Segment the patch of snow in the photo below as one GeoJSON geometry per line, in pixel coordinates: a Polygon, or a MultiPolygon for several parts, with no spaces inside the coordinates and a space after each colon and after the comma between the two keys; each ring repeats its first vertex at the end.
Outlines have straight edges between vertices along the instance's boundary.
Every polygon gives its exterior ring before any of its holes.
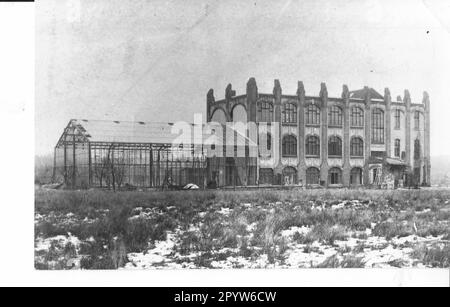
{"type": "Polygon", "coordinates": [[[314,251],[307,253],[303,251],[306,245],[300,244],[295,245],[287,250],[284,255],[286,256],[285,263],[287,267],[296,268],[308,268],[319,264],[326,260],[327,258],[337,254],[336,249],[332,247],[323,245],[317,242],[315,242],[310,246],[314,247],[314,251]]]}
{"type": "Polygon", "coordinates": [[[420,243],[436,241],[440,241],[444,236],[445,235],[441,235],[437,237],[430,236],[426,237],[422,237],[415,235],[409,235],[409,236],[398,238],[392,238],[391,242],[396,245],[403,245],[406,243],[420,243]]]}
{"type": "Polygon", "coordinates": [[[175,233],[168,233],[166,241],[159,241],[155,242],[155,247],[145,253],[131,253],[127,255],[130,262],[126,264],[125,269],[135,268],[139,268],[143,269],[150,268],[155,266],[155,264],[160,264],[166,262],[170,262],[168,257],[173,251],[175,244],[175,233]]]}
{"type": "Polygon", "coordinates": [[[432,210],[429,208],[427,208],[421,211],[416,211],[416,214],[422,214],[430,212],[432,210]]]}
{"type": "Polygon", "coordinates": [[[289,238],[294,236],[297,233],[304,235],[308,233],[311,229],[308,227],[304,226],[300,227],[294,226],[286,230],[281,231],[281,236],[289,238]]]}
{"type": "Polygon", "coordinates": [[[364,258],[365,266],[371,268],[389,268],[393,266],[388,263],[394,261],[398,261],[402,263],[402,267],[411,267],[414,261],[408,256],[413,250],[409,248],[401,249],[394,248],[392,245],[388,245],[385,249],[372,250],[368,250],[363,253],[364,258]]]}
{"type": "Polygon", "coordinates": [[[35,245],[35,251],[38,251],[49,250],[52,244],[53,243],[57,243],[59,247],[63,248],[65,247],[67,243],[71,243],[76,247],[74,248],[78,248],[81,242],[80,241],[77,237],[73,236],[69,233],[67,236],[63,235],[61,235],[44,239],[40,237],[36,240],[35,245]]]}
{"type": "Polygon", "coordinates": [[[345,206],[347,202],[345,201],[343,202],[342,202],[336,205],[332,205],[331,208],[333,210],[345,208],[345,206]]]}
{"type": "Polygon", "coordinates": [[[218,213],[226,216],[230,215],[232,210],[229,208],[221,208],[221,210],[216,213],[218,213]]]}

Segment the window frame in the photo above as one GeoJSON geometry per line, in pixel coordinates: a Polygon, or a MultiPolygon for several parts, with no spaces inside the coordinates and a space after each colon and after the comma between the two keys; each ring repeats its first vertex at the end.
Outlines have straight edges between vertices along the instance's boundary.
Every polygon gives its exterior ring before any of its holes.
{"type": "Polygon", "coordinates": [[[350,126],[353,128],[363,128],[364,126],[364,111],[361,107],[357,106],[353,106],[351,109],[351,113],[350,126]]]}
{"type": "Polygon", "coordinates": [[[420,114],[421,112],[417,110],[415,110],[414,113],[414,130],[419,130],[420,128],[420,114]]]}
{"type": "Polygon", "coordinates": [[[328,126],[337,127],[342,127],[343,125],[343,112],[342,108],[336,105],[333,105],[328,108],[328,126]]]}
{"type": "Polygon", "coordinates": [[[282,122],[286,124],[296,124],[297,122],[298,117],[297,112],[297,106],[295,103],[291,102],[286,102],[288,103],[283,104],[282,117],[282,122]]]}
{"type": "Polygon", "coordinates": [[[342,171],[340,168],[336,167],[331,167],[329,171],[329,184],[332,185],[341,185],[342,183],[342,171]],[[337,175],[337,179],[338,178],[337,182],[333,182],[333,175],[337,175]]]}
{"type": "Polygon", "coordinates": [[[398,109],[395,109],[394,117],[395,121],[394,129],[399,130],[400,130],[401,124],[401,115],[402,111],[401,110],[397,108],[398,109]]]}
{"type": "Polygon", "coordinates": [[[274,113],[273,103],[268,101],[263,100],[259,100],[257,108],[258,122],[262,122],[271,123],[273,120],[273,111],[274,113]]]}
{"type": "Polygon", "coordinates": [[[298,154],[297,149],[297,139],[294,135],[290,134],[288,135],[283,136],[282,141],[282,157],[297,157],[298,154]]]}
{"type": "Polygon", "coordinates": [[[371,114],[371,143],[374,144],[385,144],[385,113],[383,109],[379,108],[373,108],[371,114]]]}
{"type": "Polygon", "coordinates": [[[320,170],[316,167],[308,167],[305,172],[306,174],[306,185],[319,185],[320,183],[320,170]],[[316,181],[311,180],[311,178],[315,179],[319,179],[316,181]],[[313,174],[309,171],[314,170],[314,174],[313,174]]]}
{"type": "Polygon", "coordinates": [[[394,140],[394,157],[400,158],[401,156],[401,140],[397,138],[397,139],[394,140]]]}
{"type": "Polygon", "coordinates": [[[320,137],[316,135],[309,135],[306,137],[305,144],[305,155],[308,157],[320,157],[320,145],[321,147],[320,141],[320,137]],[[314,140],[314,142],[311,141],[314,140]]]}
{"type": "Polygon", "coordinates": [[[321,111],[320,107],[315,104],[311,104],[306,105],[305,112],[305,125],[308,126],[319,126],[321,123],[321,111]]]}
{"type": "Polygon", "coordinates": [[[342,152],[342,140],[339,136],[335,135],[331,135],[328,139],[328,156],[331,157],[342,157],[343,153],[342,152]]]}
{"type": "Polygon", "coordinates": [[[364,156],[364,141],[361,137],[357,136],[358,137],[352,137],[350,141],[350,157],[361,158],[365,157],[364,156]],[[358,141],[358,143],[354,143],[357,141],[358,141]]]}

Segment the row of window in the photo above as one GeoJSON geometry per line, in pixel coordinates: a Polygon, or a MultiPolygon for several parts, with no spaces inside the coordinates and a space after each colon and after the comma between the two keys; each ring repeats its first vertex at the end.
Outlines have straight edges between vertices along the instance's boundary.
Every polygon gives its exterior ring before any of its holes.
{"type": "MultiPolygon", "coordinates": [[[[297,157],[297,138],[292,135],[287,135],[283,137],[282,144],[282,157],[297,157]]],[[[305,152],[306,156],[320,156],[320,141],[319,137],[314,135],[306,136],[305,147],[305,152]]],[[[328,142],[328,156],[342,156],[342,139],[338,136],[330,136],[328,142]]],[[[364,142],[362,138],[358,137],[352,137],[350,144],[350,156],[355,157],[364,157],[364,142]]],[[[267,149],[271,149],[271,137],[268,133],[267,142],[267,149]]]]}
{"type": "MultiPolygon", "coordinates": [[[[405,152],[401,152],[403,153],[400,155],[401,149],[401,143],[400,139],[395,139],[394,142],[394,156],[398,158],[404,159],[405,157],[405,152]]],[[[421,150],[420,141],[421,140],[417,139],[414,142],[414,158],[415,160],[420,159],[420,155],[421,150]]]]}
{"type": "MultiPolygon", "coordinates": [[[[401,115],[403,112],[403,111],[399,109],[395,109],[395,112],[394,117],[395,121],[394,128],[398,130],[401,126],[401,115]]],[[[420,118],[421,112],[419,111],[415,111],[414,114],[414,128],[415,130],[419,130],[420,128],[420,118]]]]}
{"type": "MultiPolygon", "coordinates": [[[[263,101],[258,104],[258,117],[260,122],[272,122],[273,118],[273,106],[271,102],[263,101]]],[[[306,107],[305,114],[305,120],[307,125],[320,125],[320,109],[317,105],[311,104],[306,107]]],[[[287,103],[283,105],[282,114],[282,123],[297,123],[297,106],[292,103],[287,103]]],[[[330,126],[343,126],[343,112],[341,108],[337,106],[330,106],[328,113],[328,121],[330,126]]],[[[351,127],[364,127],[364,110],[358,107],[353,107],[351,110],[351,127]]]]}
{"type": "MultiPolygon", "coordinates": [[[[316,185],[321,184],[320,179],[320,170],[315,167],[310,167],[306,169],[306,185],[316,185]]],[[[284,178],[284,183],[293,184],[298,184],[297,171],[294,167],[287,167],[283,169],[282,174],[284,178]]],[[[274,174],[273,169],[267,168],[261,168],[259,172],[259,184],[272,184],[274,179],[274,174]]],[[[328,183],[332,185],[335,184],[342,184],[342,171],[340,168],[334,167],[329,169],[328,174],[328,183]]],[[[351,169],[350,176],[350,185],[361,185],[362,183],[363,172],[361,168],[357,167],[351,169]]]]}
{"type": "MultiPolygon", "coordinates": [[[[379,144],[384,144],[384,110],[377,108],[372,110],[372,119],[371,123],[372,127],[372,143],[379,144]]],[[[306,107],[305,114],[305,119],[306,125],[320,125],[321,119],[320,109],[317,105],[311,104],[306,107]]],[[[328,113],[328,124],[331,126],[335,126],[342,127],[343,123],[343,112],[341,108],[337,106],[330,106],[328,113]]],[[[297,106],[292,103],[287,103],[283,105],[282,119],[283,123],[297,123],[297,106]]],[[[272,122],[273,116],[273,105],[269,102],[260,102],[258,110],[259,120],[263,122],[272,122]]],[[[350,114],[350,123],[351,127],[364,127],[364,110],[359,107],[352,107],[350,114]]],[[[414,111],[414,129],[419,131],[420,123],[420,111],[414,111]]],[[[395,129],[400,129],[401,109],[395,109],[395,129]]]]}

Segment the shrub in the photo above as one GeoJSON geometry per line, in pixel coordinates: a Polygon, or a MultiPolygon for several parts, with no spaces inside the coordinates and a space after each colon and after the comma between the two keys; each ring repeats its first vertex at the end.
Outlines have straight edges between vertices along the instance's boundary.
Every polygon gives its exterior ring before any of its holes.
{"type": "Polygon", "coordinates": [[[376,236],[384,237],[388,240],[392,239],[394,237],[404,237],[413,234],[413,230],[412,227],[401,222],[387,221],[385,221],[385,222],[377,224],[374,228],[372,233],[376,236]]]}
{"type": "Polygon", "coordinates": [[[421,245],[415,248],[412,253],[412,257],[418,259],[422,264],[428,265],[432,267],[443,268],[450,268],[450,244],[446,244],[443,246],[436,245],[428,247],[425,245],[421,245]]]}

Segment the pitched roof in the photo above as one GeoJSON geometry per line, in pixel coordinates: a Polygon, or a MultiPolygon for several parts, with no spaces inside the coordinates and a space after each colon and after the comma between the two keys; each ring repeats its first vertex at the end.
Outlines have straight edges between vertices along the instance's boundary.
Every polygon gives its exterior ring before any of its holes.
{"type": "MultiPolygon", "coordinates": [[[[74,119],[68,124],[76,127],[80,132],[92,142],[119,143],[145,143],[164,144],[181,143],[208,144],[208,142],[214,135],[218,143],[224,138],[217,134],[207,127],[203,125],[201,135],[197,136],[193,125],[187,123],[183,125],[176,125],[172,123],[139,122],[119,121],[90,120],[74,119]],[[190,134],[185,131],[187,127],[191,128],[190,134]]],[[[238,133],[237,141],[248,138],[238,133]]],[[[231,128],[227,127],[225,131],[228,134],[231,128]]]]}
{"type": "Polygon", "coordinates": [[[372,88],[365,88],[357,90],[353,91],[350,91],[350,98],[363,99],[365,99],[367,91],[369,91],[370,95],[371,98],[376,99],[384,99],[384,96],[382,95],[372,88]]]}

